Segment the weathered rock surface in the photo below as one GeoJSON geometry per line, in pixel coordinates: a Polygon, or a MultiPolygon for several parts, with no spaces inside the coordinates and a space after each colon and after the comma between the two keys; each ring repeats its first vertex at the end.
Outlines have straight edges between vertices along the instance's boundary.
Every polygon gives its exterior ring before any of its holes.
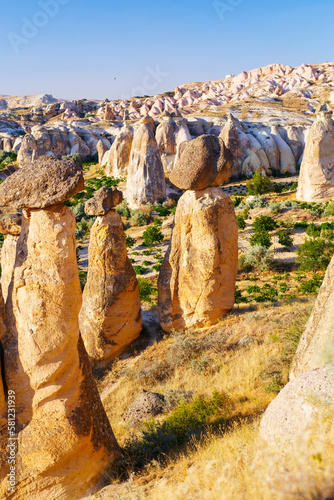
{"type": "Polygon", "coordinates": [[[254,133],[256,134],[256,138],[260,143],[267,156],[271,170],[275,170],[278,171],[280,167],[280,162],[279,151],[276,144],[274,138],[265,131],[261,130],[254,129],[254,133]]]}
{"type": "Polygon", "coordinates": [[[80,314],[80,328],[87,352],[93,364],[104,364],[117,355],[126,347],[139,336],[142,326],[142,319],[138,284],[135,272],[127,255],[126,242],[121,218],[115,210],[111,210],[104,217],[98,217],[91,229],[89,251],[89,262],[87,282],[84,291],[82,308],[80,314]]]}
{"type": "Polygon", "coordinates": [[[123,420],[130,426],[135,426],[144,420],[148,420],[158,415],[163,411],[165,404],[165,399],[162,395],[155,393],[150,392],[143,390],[133,403],[128,409],[123,416],[123,420]]]}
{"type": "Polygon", "coordinates": [[[334,256],[327,269],[323,283],[321,287],[315,304],[300,341],[291,366],[290,375],[290,381],[304,372],[317,368],[326,366],[326,350],[330,342],[334,342],[334,256]]]}
{"type": "Polygon", "coordinates": [[[121,132],[116,138],[110,150],[107,163],[105,167],[105,171],[106,175],[111,176],[118,178],[125,177],[127,174],[130,158],[131,150],[133,139],[133,134],[132,129],[128,126],[124,126],[121,131],[121,132]]]}
{"type": "Polygon", "coordinates": [[[1,276],[1,282],[2,292],[3,298],[6,304],[8,295],[8,291],[12,280],[17,250],[17,244],[19,237],[14,235],[8,234],[5,238],[1,251],[1,267],[2,271],[1,276]]]}
{"type": "MultiPolygon", "coordinates": [[[[9,448],[6,446],[13,443],[15,441],[7,441],[8,437],[10,437],[8,428],[11,419],[8,418],[7,405],[5,393],[5,376],[3,363],[1,360],[0,367],[0,483],[5,478],[6,479],[9,455],[9,448]]],[[[0,285],[0,339],[6,334],[5,315],[5,308],[0,285]]],[[[0,341],[0,359],[3,360],[3,347],[0,341]]],[[[8,482],[7,487],[8,489],[8,482]]]]}
{"type": "Polygon", "coordinates": [[[101,164],[102,162],[103,157],[106,152],[107,152],[108,148],[101,140],[99,140],[96,147],[97,148],[98,158],[98,163],[101,164]]]}
{"type": "Polygon", "coordinates": [[[123,198],[122,192],[117,189],[109,189],[104,186],[95,192],[94,196],[85,203],[85,214],[92,216],[102,216],[107,214],[111,208],[115,207],[122,202],[123,198]]]}
{"type": "Polygon", "coordinates": [[[222,140],[212,135],[203,135],[192,141],[187,144],[178,163],[175,166],[170,176],[170,181],[176,186],[181,189],[202,190],[208,187],[217,186],[224,183],[232,174],[232,170],[233,162],[231,154],[224,144],[222,140]]]}
{"type": "Polygon", "coordinates": [[[271,127],[271,134],[276,144],[277,148],[279,152],[279,165],[281,173],[287,173],[292,175],[296,174],[296,163],[295,158],[289,145],[284,141],[276,127],[271,127]]]}
{"type": "Polygon", "coordinates": [[[297,193],[297,200],[311,202],[324,202],[334,198],[334,122],[332,118],[332,111],[326,103],[321,108],[316,120],[312,126],[306,141],[305,149],[299,177],[297,193]]]}
{"type": "Polygon", "coordinates": [[[188,191],[180,198],[175,215],[175,224],[169,248],[160,271],[158,282],[158,305],[160,322],[163,329],[167,332],[192,327],[200,327],[214,324],[228,312],[234,305],[234,296],[238,256],[238,229],[233,205],[229,197],[218,188],[209,188],[201,191],[188,191]]]}
{"type": "Polygon", "coordinates": [[[260,435],[267,443],[284,447],[288,444],[304,440],[306,431],[316,430],[318,424],[317,419],[321,416],[322,412],[328,409],[332,409],[334,397],[334,373],[322,368],[313,370],[307,371],[288,383],[284,388],[272,402],[265,412],[260,425],[260,435]]]}
{"type": "Polygon", "coordinates": [[[223,140],[225,145],[230,151],[232,155],[233,161],[233,167],[231,175],[236,176],[242,173],[243,164],[248,154],[248,150],[250,149],[250,144],[249,139],[243,132],[241,135],[241,130],[237,128],[237,127],[233,120],[234,117],[231,114],[231,116],[223,128],[221,132],[219,137],[223,140]]]}
{"type": "Polygon", "coordinates": [[[84,180],[81,165],[73,159],[59,160],[53,157],[45,156],[36,160],[36,161],[23,169],[20,169],[6,179],[0,186],[0,206],[9,205],[18,209],[23,208],[45,208],[62,202],[70,198],[84,188],[84,180]]]}
{"type": "MultiPolygon", "coordinates": [[[[75,228],[75,219],[71,209],[62,205],[57,205],[44,210],[25,210],[15,266],[14,275],[6,305],[8,332],[0,336],[4,351],[6,379],[9,389],[15,390],[16,402],[18,441],[17,483],[15,499],[44,500],[52,498],[77,499],[95,490],[103,479],[105,470],[113,461],[118,454],[118,447],[102,405],[79,331],[78,318],[82,299],[76,259],[75,228]]],[[[0,485],[0,496],[4,498],[8,487],[6,479],[0,485]]]]}
{"type": "Polygon", "coordinates": [[[22,217],[21,214],[9,214],[0,218],[0,234],[8,235],[19,236],[21,232],[22,217]]]}
{"type": "Polygon", "coordinates": [[[159,151],[154,133],[154,120],[149,117],[145,117],[135,133],[132,145],[131,156],[128,171],[126,193],[126,198],[131,208],[138,208],[150,202],[153,203],[166,197],[166,192],[165,177],[159,151]]]}

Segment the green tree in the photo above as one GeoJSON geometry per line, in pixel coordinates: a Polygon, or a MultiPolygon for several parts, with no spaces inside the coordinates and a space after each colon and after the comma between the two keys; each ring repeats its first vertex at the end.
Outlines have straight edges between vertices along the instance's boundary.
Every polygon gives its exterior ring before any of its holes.
{"type": "Polygon", "coordinates": [[[157,225],[150,225],[143,233],[144,245],[147,246],[153,245],[155,243],[160,243],[163,241],[164,237],[160,229],[157,225]]]}
{"type": "Polygon", "coordinates": [[[261,174],[260,172],[256,172],[253,176],[252,179],[247,182],[247,187],[250,194],[251,195],[259,195],[264,194],[269,192],[271,187],[271,183],[270,179],[266,176],[261,174]]]}

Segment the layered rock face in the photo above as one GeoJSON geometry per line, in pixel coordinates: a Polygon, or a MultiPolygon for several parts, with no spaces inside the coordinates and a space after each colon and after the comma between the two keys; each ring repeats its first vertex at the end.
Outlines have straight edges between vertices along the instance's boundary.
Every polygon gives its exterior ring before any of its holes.
{"type": "Polygon", "coordinates": [[[22,217],[19,215],[10,215],[0,219],[0,233],[6,235],[1,251],[1,283],[3,299],[6,302],[8,294],[8,290],[12,279],[15,262],[16,259],[17,243],[21,230],[22,217]]]}
{"type": "Polygon", "coordinates": [[[327,269],[323,283],[321,287],[315,304],[300,341],[291,366],[290,375],[290,380],[307,371],[318,368],[323,368],[326,364],[326,350],[331,342],[334,343],[334,256],[327,269]]]}
{"type": "MultiPolygon", "coordinates": [[[[78,317],[82,300],[76,257],[75,228],[75,219],[71,210],[60,202],[81,189],[82,172],[79,166],[75,174],[75,164],[65,164],[62,170],[60,161],[57,165],[59,176],[48,183],[42,183],[45,173],[42,165],[35,165],[35,185],[23,182],[21,186],[23,197],[15,200],[14,194],[17,180],[11,176],[0,186],[0,200],[9,199],[18,206],[27,205],[23,212],[22,230],[17,245],[17,253],[12,281],[9,288],[6,309],[8,331],[0,336],[4,351],[6,381],[9,389],[14,390],[16,395],[18,446],[17,484],[15,499],[44,500],[52,498],[77,499],[94,490],[103,479],[105,471],[120,452],[101,402],[79,331],[78,317]],[[36,187],[39,188],[39,204],[44,209],[36,209],[36,187]],[[47,201],[58,199],[59,203],[49,206],[47,201]],[[41,180],[36,174],[40,170],[41,180]]],[[[8,485],[4,478],[0,486],[1,497],[5,498],[8,485]]]]}
{"type": "Polygon", "coordinates": [[[116,178],[121,178],[127,176],[128,167],[130,159],[131,150],[133,138],[133,133],[130,127],[124,126],[121,131],[121,132],[116,138],[110,150],[105,168],[105,172],[107,176],[112,176],[116,178]]]}
{"type": "Polygon", "coordinates": [[[332,119],[332,111],[326,103],[320,107],[319,113],[316,120],[312,126],[307,138],[298,183],[297,196],[297,200],[309,202],[324,202],[334,198],[334,123],[332,119]]]}
{"type": "MultiPolygon", "coordinates": [[[[138,284],[135,272],[127,255],[126,240],[121,219],[118,213],[107,207],[116,206],[121,200],[109,193],[110,199],[104,201],[105,210],[101,209],[103,202],[96,203],[96,209],[92,208],[92,203],[86,202],[86,213],[98,216],[91,230],[90,236],[88,276],[83,295],[83,303],[80,315],[80,328],[86,348],[92,364],[97,365],[103,365],[118,354],[139,336],[142,328],[142,319],[138,284]],[[115,202],[109,200],[113,197],[115,202]]],[[[103,194],[98,192],[95,196],[101,198],[103,194]]],[[[106,199],[108,194],[104,193],[106,199]]]]}
{"type": "Polygon", "coordinates": [[[153,203],[165,197],[166,195],[165,175],[154,133],[154,121],[150,118],[145,118],[134,135],[128,172],[126,192],[126,197],[130,207],[134,208],[138,208],[150,202],[153,203]]]}
{"type": "Polygon", "coordinates": [[[275,399],[274,399],[265,412],[261,421],[260,428],[260,435],[267,443],[284,447],[291,444],[305,442],[305,434],[308,432],[315,432],[319,430],[320,419],[327,410],[331,411],[334,397],[334,377],[333,372],[323,368],[305,371],[292,381],[288,383],[275,399]]]}
{"type": "Polygon", "coordinates": [[[208,188],[200,191],[189,191],[184,194],[179,201],[175,216],[175,222],[171,243],[160,272],[158,282],[159,297],[158,302],[160,322],[163,329],[168,332],[191,327],[199,327],[211,325],[224,316],[234,306],[234,295],[237,270],[238,247],[237,242],[238,232],[233,204],[229,197],[218,188],[208,188]]]}

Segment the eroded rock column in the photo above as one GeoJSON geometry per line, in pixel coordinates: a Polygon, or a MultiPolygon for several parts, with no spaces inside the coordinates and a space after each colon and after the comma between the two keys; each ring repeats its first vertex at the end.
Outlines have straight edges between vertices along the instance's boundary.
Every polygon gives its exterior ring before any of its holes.
{"type": "Polygon", "coordinates": [[[158,285],[158,305],[160,322],[163,329],[168,332],[194,327],[208,326],[216,322],[233,307],[238,255],[238,232],[233,203],[228,196],[215,186],[221,184],[231,176],[233,163],[230,152],[226,149],[222,140],[215,137],[206,135],[190,142],[172,173],[171,180],[177,187],[188,190],[179,201],[175,216],[174,228],[170,246],[159,274],[158,285]]]}
{"type": "Polygon", "coordinates": [[[92,364],[105,364],[119,353],[139,336],[142,328],[142,319],[138,284],[135,272],[127,255],[126,240],[121,219],[118,213],[112,208],[122,201],[122,193],[116,190],[112,191],[102,187],[92,199],[86,203],[85,210],[87,214],[98,216],[91,230],[90,236],[88,276],[83,295],[83,303],[80,315],[80,328],[86,348],[92,364]]]}
{"type": "Polygon", "coordinates": [[[6,235],[1,251],[1,271],[2,269],[1,279],[2,293],[4,301],[6,302],[9,288],[12,279],[16,257],[17,243],[21,230],[22,216],[18,214],[5,216],[0,221],[0,233],[6,235]]]}
{"type": "MultiPolygon", "coordinates": [[[[94,491],[103,479],[107,469],[119,453],[117,444],[102,405],[79,331],[78,317],[82,301],[76,258],[75,219],[71,210],[61,203],[83,188],[82,168],[72,160],[62,161],[43,156],[30,168],[20,170],[7,179],[0,187],[0,204],[23,208],[22,230],[17,245],[17,253],[13,279],[10,286],[6,306],[8,332],[2,338],[8,388],[16,392],[16,403],[18,439],[17,487],[14,499],[79,499],[87,493],[94,491]]],[[[0,487],[1,497],[6,498],[7,483],[3,480],[0,487]]]]}

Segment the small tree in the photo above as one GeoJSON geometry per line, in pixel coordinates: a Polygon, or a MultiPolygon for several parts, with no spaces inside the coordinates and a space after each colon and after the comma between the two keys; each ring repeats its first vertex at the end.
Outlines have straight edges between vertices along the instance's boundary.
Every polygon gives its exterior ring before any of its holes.
{"type": "Polygon", "coordinates": [[[244,230],[246,228],[246,224],[245,220],[242,215],[243,214],[238,214],[236,217],[238,227],[240,230],[244,230]]]}
{"type": "Polygon", "coordinates": [[[267,231],[271,231],[277,228],[277,223],[272,217],[266,216],[258,216],[260,217],[256,217],[252,225],[252,229],[256,232],[267,231]]]}
{"type": "Polygon", "coordinates": [[[287,248],[291,248],[293,245],[293,240],[291,236],[290,237],[286,231],[283,231],[279,233],[279,243],[285,247],[287,248]]]}
{"type": "Polygon", "coordinates": [[[259,245],[263,247],[268,248],[270,247],[272,243],[270,234],[266,231],[264,230],[260,230],[262,231],[255,232],[253,236],[250,239],[250,243],[252,247],[259,245]]]}
{"type": "Polygon", "coordinates": [[[126,235],[126,247],[128,248],[132,248],[136,243],[136,239],[131,237],[132,236],[126,235]]]}
{"type": "Polygon", "coordinates": [[[160,229],[157,225],[150,225],[143,233],[144,245],[147,246],[153,245],[155,243],[160,243],[163,241],[164,237],[160,229]]]}
{"type": "Polygon", "coordinates": [[[250,194],[251,195],[259,195],[267,193],[270,191],[271,183],[270,179],[266,176],[261,174],[260,172],[256,172],[253,176],[252,179],[247,182],[247,187],[250,194]]]}

